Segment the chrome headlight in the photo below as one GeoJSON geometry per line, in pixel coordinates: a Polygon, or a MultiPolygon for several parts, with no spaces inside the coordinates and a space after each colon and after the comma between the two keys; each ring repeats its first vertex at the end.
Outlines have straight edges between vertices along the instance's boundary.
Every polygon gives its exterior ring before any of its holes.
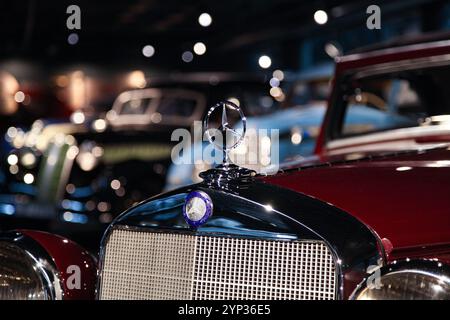
{"type": "Polygon", "coordinates": [[[449,268],[440,262],[427,260],[418,260],[414,261],[406,261],[389,265],[375,271],[359,285],[352,295],[351,299],[362,300],[446,300],[450,299],[450,277],[449,268]]]}
{"type": "Polygon", "coordinates": [[[6,243],[0,243],[0,300],[24,300],[28,299],[35,300],[44,300],[46,296],[43,283],[38,271],[34,268],[34,261],[22,250],[17,246],[6,243]]]}
{"type": "Polygon", "coordinates": [[[49,257],[46,257],[44,252],[31,240],[22,236],[17,233],[9,233],[7,237],[2,236],[0,240],[0,300],[41,300],[62,299],[62,292],[58,275],[49,257]]]}

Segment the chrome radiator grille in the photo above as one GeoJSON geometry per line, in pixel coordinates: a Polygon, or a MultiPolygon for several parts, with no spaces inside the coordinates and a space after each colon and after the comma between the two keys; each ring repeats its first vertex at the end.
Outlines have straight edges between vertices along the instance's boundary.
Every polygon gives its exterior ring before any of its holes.
{"type": "Polygon", "coordinates": [[[331,253],[324,243],[317,241],[275,241],[222,237],[198,236],[170,233],[144,232],[115,229],[110,236],[104,257],[100,293],[100,299],[225,299],[335,299],[336,284],[335,267],[331,253]]]}

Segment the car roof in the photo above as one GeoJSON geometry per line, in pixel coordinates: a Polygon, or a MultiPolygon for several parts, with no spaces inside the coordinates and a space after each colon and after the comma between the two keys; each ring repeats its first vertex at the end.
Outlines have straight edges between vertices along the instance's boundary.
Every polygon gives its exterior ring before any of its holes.
{"type": "Polygon", "coordinates": [[[366,46],[361,47],[350,51],[346,55],[358,54],[375,51],[379,51],[385,49],[390,49],[394,48],[414,45],[421,44],[450,40],[450,32],[446,31],[440,31],[438,32],[429,33],[421,34],[412,34],[394,38],[389,40],[366,46]]]}
{"type": "Polygon", "coordinates": [[[450,40],[443,40],[441,41],[420,43],[390,48],[371,51],[367,52],[350,54],[336,58],[336,69],[337,73],[345,69],[349,69],[369,66],[396,61],[407,60],[411,60],[429,57],[446,55],[450,54],[450,40]]]}

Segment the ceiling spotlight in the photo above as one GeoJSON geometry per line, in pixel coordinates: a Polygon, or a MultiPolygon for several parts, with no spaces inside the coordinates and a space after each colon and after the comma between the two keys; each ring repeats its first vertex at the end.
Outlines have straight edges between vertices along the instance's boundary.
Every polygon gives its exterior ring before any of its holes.
{"type": "Polygon", "coordinates": [[[106,121],[103,119],[98,119],[93,122],[92,126],[96,132],[102,132],[106,130],[106,125],[107,127],[106,121]]]}
{"type": "Polygon", "coordinates": [[[273,77],[279,79],[277,80],[282,81],[284,78],[284,72],[280,70],[275,70],[273,73],[273,77]]]}
{"type": "Polygon", "coordinates": [[[33,174],[29,173],[28,173],[24,175],[23,179],[26,184],[32,184],[34,182],[34,178],[33,174]]]}
{"type": "Polygon", "coordinates": [[[14,154],[10,154],[7,159],[8,164],[11,165],[16,165],[18,162],[18,156],[14,154]]]}
{"type": "Polygon", "coordinates": [[[127,81],[128,86],[135,88],[143,88],[147,85],[144,72],[139,70],[134,70],[136,71],[133,71],[128,74],[127,81]]]}
{"type": "Polygon", "coordinates": [[[148,45],[144,46],[142,50],[142,54],[146,57],[152,57],[154,55],[155,51],[154,47],[151,45],[148,45]]]}
{"type": "Polygon", "coordinates": [[[260,67],[264,69],[266,69],[270,67],[272,63],[271,59],[270,57],[266,55],[261,55],[258,61],[260,67]]]}
{"type": "Polygon", "coordinates": [[[269,83],[271,87],[279,87],[280,83],[280,80],[277,78],[274,77],[270,79],[269,83]]]}
{"type": "Polygon", "coordinates": [[[67,40],[70,45],[74,45],[78,43],[79,39],[79,37],[77,33],[72,33],[68,36],[67,40]]]}
{"type": "Polygon", "coordinates": [[[70,117],[70,119],[73,123],[77,124],[81,124],[84,123],[85,119],[85,117],[84,113],[80,111],[75,111],[77,112],[72,113],[70,117]]]}
{"type": "Polygon", "coordinates": [[[201,42],[197,42],[197,44],[196,42],[193,48],[193,51],[198,55],[203,55],[206,51],[206,46],[205,44],[201,42]]]}
{"type": "Polygon", "coordinates": [[[210,14],[206,13],[202,13],[198,18],[198,21],[200,25],[204,27],[208,27],[212,22],[212,18],[210,14]]]}
{"type": "Polygon", "coordinates": [[[186,52],[183,52],[182,56],[182,60],[187,63],[191,62],[193,60],[193,56],[192,52],[188,51],[184,51],[186,52]]]}
{"type": "Polygon", "coordinates": [[[17,103],[21,103],[24,102],[25,98],[25,94],[21,91],[17,91],[14,96],[14,98],[17,103]]]}
{"type": "Polygon", "coordinates": [[[328,56],[329,56],[333,59],[342,55],[342,49],[337,43],[329,42],[325,45],[324,49],[328,56]]]}
{"type": "Polygon", "coordinates": [[[326,12],[323,10],[317,10],[314,14],[314,19],[316,23],[321,25],[325,24],[328,20],[328,16],[326,12]]]}
{"type": "Polygon", "coordinates": [[[280,96],[284,93],[283,92],[279,87],[272,87],[270,90],[270,95],[275,98],[280,96]]]}

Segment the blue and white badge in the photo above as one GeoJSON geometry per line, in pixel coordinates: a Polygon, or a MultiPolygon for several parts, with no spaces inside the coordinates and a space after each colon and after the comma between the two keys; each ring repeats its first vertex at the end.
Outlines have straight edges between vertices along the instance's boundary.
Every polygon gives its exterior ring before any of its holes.
{"type": "Polygon", "coordinates": [[[213,204],[211,199],[208,194],[202,191],[192,191],[187,195],[183,209],[183,215],[187,223],[192,227],[196,228],[205,223],[212,214],[213,212],[213,204]]]}

